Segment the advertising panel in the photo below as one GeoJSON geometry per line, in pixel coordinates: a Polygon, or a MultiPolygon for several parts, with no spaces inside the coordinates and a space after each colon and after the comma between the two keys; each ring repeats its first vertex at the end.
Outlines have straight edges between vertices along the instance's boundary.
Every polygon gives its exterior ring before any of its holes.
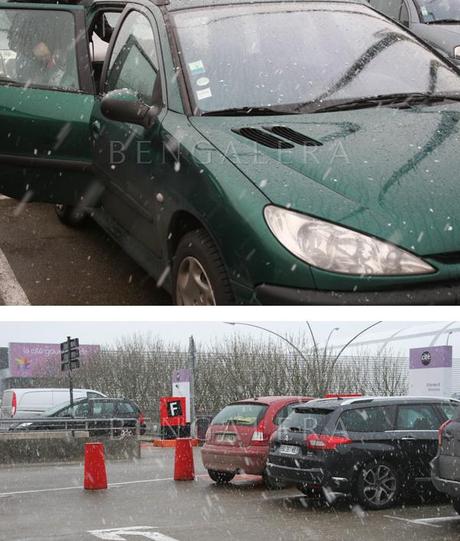
{"type": "MultiPolygon", "coordinates": [[[[60,344],[30,343],[10,343],[8,352],[10,377],[38,377],[55,376],[61,374],[61,353],[60,344]]],[[[80,357],[83,362],[100,352],[100,345],[80,345],[80,357]]]]}
{"type": "Polygon", "coordinates": [[[410,349],[409,364],[409,395],[414,396],[441,396],[450,397],[452,390],[452,346],[434,346],[436,347],[416,348],[410,349]]]}

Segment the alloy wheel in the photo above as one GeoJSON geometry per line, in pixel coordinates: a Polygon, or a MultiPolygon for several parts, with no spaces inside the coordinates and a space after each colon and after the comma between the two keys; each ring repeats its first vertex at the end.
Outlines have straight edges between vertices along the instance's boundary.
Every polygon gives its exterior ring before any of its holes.
{"type": "Polygon", "coordinates": [[[216,303],[214,294],[211,283],[205,270],[199,261],[194,256],[188,256],[183,259],[180,264],[177,275],[176,290],[176,294],[177,304],[182,305],[215,305],[216,303]]]}
{"type": "Polygon", "coordinates": [[[364,470],[362,475],[363,481],[363,493],[367,501],[376,507],[383,507],[385,506],[394,499],[397,491],[397,479],[391,468],[383,464],[380,464],[364,470]]]}

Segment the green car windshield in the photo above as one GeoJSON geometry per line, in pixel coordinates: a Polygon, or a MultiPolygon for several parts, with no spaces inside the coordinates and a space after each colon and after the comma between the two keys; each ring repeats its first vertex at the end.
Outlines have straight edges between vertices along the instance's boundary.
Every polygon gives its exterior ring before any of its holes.
{"type": "Polygon", "coordinates": [[[272,3],[216,7],[180,11],[174,14],[174,22],[191,95],[197,114],[235,108],[277,107],[295,112],[295,106],[301,104],[325,104],[375,96],[416,93],[445,94],[458,92],[460,78],[455,69],[442,61],[402,29],[368,8],[357,4],[310,2],[306,3],[272,3]]]}
{"type": "Polygon", "coordinates": [[[460,4],[458,0],[417,0],[416,2],[423,19],[424,23],[448,22],[458,22],[460,25],[460,4]]]}

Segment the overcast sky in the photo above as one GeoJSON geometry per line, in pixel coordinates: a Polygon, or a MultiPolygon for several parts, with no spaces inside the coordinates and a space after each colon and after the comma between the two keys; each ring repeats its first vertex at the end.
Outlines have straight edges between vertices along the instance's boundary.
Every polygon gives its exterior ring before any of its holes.
{"type": "MultiPolygon", "coordinates": [[[[0,323],[0,346],[7,346],[9,342],[27,342],[58,343],[65,340],[66,336],[79,337],[81,343],[108,345],[116,343],[117,339],[135,334],[142,334],[161,337],[166,341],[180,342],[186,349],[189,336],[193,335],[197,343],[206,344],[213,344],[225,337],[229,337],[236,333],[258,337],[269,337],[265,331],[242,325],[233,326],[220,322],[148,322],[144,321],[116,322],[4,322],[0,323]]],[[[444,345],[447,341],[454,346],[454,356],[457,349],[460,354],[460,322],[423,322],[410,321],[398,322],[385,321],[365,333],[355,341],[356,347],[365,347],[377,351],[389,337],[394,336],[392,348],[405,355],[410,347],[426,347],[434,341],[434,345],[444,345]]],[[[336,321],[320,322],[314,321],[311,325],[318,344],[323,347],[331,331],[330,344],[338,347],[344,344],[361,330],[373,322],[336,321]]],[[[260,325],[283,335],[297,336],[301,333],[308,333],[306,322],[262,322],[252,321],[253,325],[260,325]]]]}

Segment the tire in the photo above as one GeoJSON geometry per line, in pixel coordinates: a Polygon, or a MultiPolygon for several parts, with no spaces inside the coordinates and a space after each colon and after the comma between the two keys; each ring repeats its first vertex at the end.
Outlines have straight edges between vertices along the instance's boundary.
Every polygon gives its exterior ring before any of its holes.
{"type": "Polygon", "coordinates": [[[266,469],[262,474],[262,476],[265,486],[268,490],[280,490],[287,487],[287,486],[275,478],[270,476],[267,471],[266,469]]]}
{"type": "Polygon", "coordinates": [[[457,498],[452,500],[452,504],[455,511],[460,515],[460,498],[457,498]]]}
{"type": "Polygon", "coordinates": [[[64,225],[71,227],[80,227],[84,225],[88,217],[87,213],[81,210],[77,210],[74,206],[62,204],[55,204],[55,211],[58,218],[64,225]]]}
{"type": "Polygon", "coordinates": [[[209,477],[218,485],[225,485],[227,484],[234,478],[235,474],[233,473],[219,471],[213,470],[208,470],[209,477]]]}
{"type": "Polygon", "coordinates": [[[372,462],[363,467],[359,473],[355,485],[355,491],[358,502],[364,509],[378,510],[390,507],[398,501],[401,490],[401,483],[399,474],[393,466],[385,462],[372,462]]]}
{"type": "Polygon", "coordinates": [[[176,305],[226,305],[235,303],[225,268],[216,246],[206,231],[201,228],[184,235],[179,243],[174,257],[172,274],[173,278],[173,300],[176,305]]]}

